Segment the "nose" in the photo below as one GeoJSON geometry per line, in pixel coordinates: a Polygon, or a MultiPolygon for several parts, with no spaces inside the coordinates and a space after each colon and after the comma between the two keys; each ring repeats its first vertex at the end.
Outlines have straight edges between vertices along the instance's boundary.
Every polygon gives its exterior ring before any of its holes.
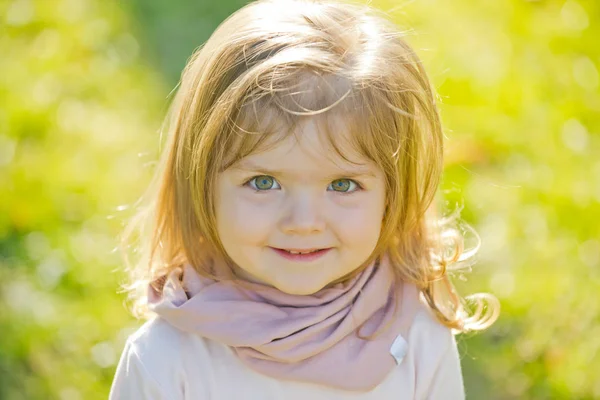
{"type": "Polygon", "coordinates": [[[325,221],[323,217],[323,206],[319,199],[314,194],[306,193],[290,196],[289,203],[286,208],[286,211],[281,221],[281,227],[282,231],[288,234],[307,235],[322,232],[325,228],[325,221]]]}

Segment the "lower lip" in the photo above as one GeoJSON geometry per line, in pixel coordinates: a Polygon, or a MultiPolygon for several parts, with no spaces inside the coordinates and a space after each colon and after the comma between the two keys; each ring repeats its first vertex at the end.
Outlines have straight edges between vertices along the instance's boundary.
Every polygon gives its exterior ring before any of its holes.
{"type": "Polygon", "coordinates": [[[328,253],[332,248],[322,249],[314,252],[303,254],[292,254],[287,251],[275,248],[271,248],[273,250],[284,258],[293,261],[308,262],[316,260],[322,257],[328,253]]]}

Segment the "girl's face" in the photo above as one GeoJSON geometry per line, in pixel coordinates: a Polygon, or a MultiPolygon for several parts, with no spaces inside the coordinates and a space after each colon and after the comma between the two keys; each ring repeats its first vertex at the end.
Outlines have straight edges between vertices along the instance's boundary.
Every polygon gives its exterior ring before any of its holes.
{"type": "Polygon", "coordinates": [[[265,151],[248,156],[218,175],[216,209],[217,229],[224,249],[237,266],[236,273],[244,279],[269,285],[289,294],[311,294],[360,267],[370,256],[378,241],[385,207],[385,184],[383,171],[371,161],[354,151],[341,148],[352,162],[343,160],[319,134],[314,121],[310,118],[297,132],[265,151]]]}

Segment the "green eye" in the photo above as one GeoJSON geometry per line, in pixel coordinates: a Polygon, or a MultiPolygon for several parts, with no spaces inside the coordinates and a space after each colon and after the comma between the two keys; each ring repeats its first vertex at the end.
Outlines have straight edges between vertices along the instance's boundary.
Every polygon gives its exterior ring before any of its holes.
{"type": "Polygon", "coordinates": [[[330,184],[331,190],[339,192],[352,192],[356,190],[358,186],[353,180],[347,179],[339,179],[334,181],[330,184]]]}
{"type": "Polygon", "coordinates": [[[264,191],[272,189],[276,189],[279,188],[277,183],[273,177],[265,175],[257,176],[251,179],[249,183],[253,188],[260,191],[264,191]]]}

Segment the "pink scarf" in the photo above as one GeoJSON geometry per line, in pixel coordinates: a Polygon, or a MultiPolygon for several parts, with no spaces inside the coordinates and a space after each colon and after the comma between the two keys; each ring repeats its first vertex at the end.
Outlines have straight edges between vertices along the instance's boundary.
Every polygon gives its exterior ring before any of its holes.
{"type": "Polygon", "coordinates": [[[243,288],[224,281],[216,281],[202,277],[189,265],[172,271],[168,276],[162,294],[150,289],[148,298],[150,309],[175,327],[227,345],[233,348],[242,362],[256,371],[275,378],[315,383],[347,390],[368,391],[379,385],[397,364],[389,349],[399,333],[406,336],[417,301],[417,289],[412,285],[406,284],[395,286],[393,273],[386,256],[381,263],[374,263],[350,281],[305,296],[286,294],[274,288],[254,283],[246,284],[243,288]],[[360,339],[357,333],[364,337],[375,333],[374,339],[360,339]]]}

